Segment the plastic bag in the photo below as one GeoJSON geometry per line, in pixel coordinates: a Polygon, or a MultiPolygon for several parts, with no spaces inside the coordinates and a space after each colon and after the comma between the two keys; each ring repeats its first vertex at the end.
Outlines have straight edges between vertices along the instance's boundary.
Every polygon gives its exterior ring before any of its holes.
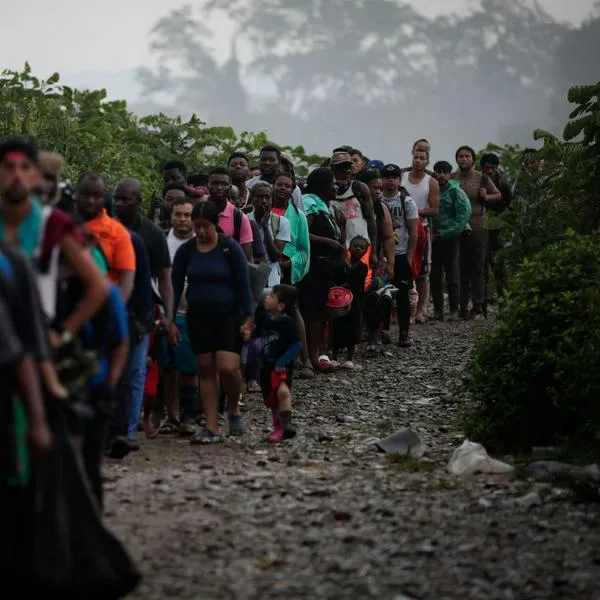
{"type": "Polygon", "coordinates": [[[50,597],[112,600],[124,597],[136,587],[142,577],[124,547],[103,525],[100,510],[92,491],[81,461],[69,437],[64,416],[60,414],[53,428],[54,446],[35,470],[34,551],[33,569],[35,590],[40,593],[49,593],[50,597]]]}
{"type": "Polygon", "coordinates": [[[454,452],[449,463],[448,468],[449,472],[455,475],[469,475],[480,472],[481,473],[504,474],[514,472],[514,467],[506,463],[490,457],[484,447],[480,444],[465,440],[454,452]]]}

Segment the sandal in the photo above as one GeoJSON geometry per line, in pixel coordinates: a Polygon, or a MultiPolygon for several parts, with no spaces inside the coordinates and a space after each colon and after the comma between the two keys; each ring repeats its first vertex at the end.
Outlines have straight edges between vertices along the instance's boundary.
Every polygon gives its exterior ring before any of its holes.
{"type": "Polygon", "coordinates": [[[178,433],[180,429],[180,423],[177,419],[173,418],[168,418],[166,422],[160,427],[159,432],[162,435],[172,435],[178,433]]]}
{"type": "Polygon", "coordinates": [[[252,380],[247,383],[246,389],[248,393],[257,393],[261,392],[261,388],[258,382],[254,380],[252,380]]]}
{"type": "Polygon", "coordinates": [[[368,345],[365,349],[364,356],[366,358],[374,358],[378,355],[377,354],[376,346],[371,344],[372,345],[368,345]]]}

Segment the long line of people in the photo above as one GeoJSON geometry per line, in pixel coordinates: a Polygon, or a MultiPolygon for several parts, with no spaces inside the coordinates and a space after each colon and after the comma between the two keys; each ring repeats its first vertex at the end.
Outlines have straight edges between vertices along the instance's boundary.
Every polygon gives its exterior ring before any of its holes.
{"type": "Polygon", "coordinates": [[[139,448],[138,430],[151,440],[160,434],[180,434],[199,444],[221,442],[225,424],[229,435],[243,435],[245,426],[241,413],[245,392],[261,392],[273,416],[273,430],[266,440],[274,444],[295,436],[291,392],[293,377],[310,378],[337,368],[360,369],[356,361],[358,344],[365,341],[364,358],[376,358],[391,341],[391,322],[396,314],[399,347],[411,346],[410,326],[428,321],[430,282],[434,319],[445,319],[444,288],[448,297],[447,320],[483,318],[487,312],[486,291],[490,253],[498,249],[499,239],[485,227],[485,215],[509,203],[509,192],[499,179],[496,155],[483,156],[480,171],[475,170],[476,153],[466,145],[456,151],[457,170],[447,161],[439,161],[429,171],[430,143],[420,139],[413,145],[411,167],[369,160],[359,151],[343,145],[304,179],[295,176],[293,158],[271,144],[260,150],[257,175],[252,173],[250,158],[240,151],[232,154],[226,166],[213,168],[207,175],[189,175],[181,161],[170,161],[163,169],[164,189],[160,199],[150,198],[147,216],[141,183],[132,177],[120,181],[111,195],[101,173],[83,173],[78,180],[72,202],[63,202],[59,190],[62,157],[46,152],[39,153],[30,141],[15,139],[0,144],[0,380],[5,384],[1,444],[3,514],[22,522],[30,487],[28,461],[43,454],[53,443],[45,414],[69,406],[71,434],[80,439],[83,462],[98,503],[102,502],[101,462],[104,456],[120,459],[139,448]],[[344,287],[352,291],[352,304],[342,317],[333,319],[329,304],[332,288],[344,287]]]}

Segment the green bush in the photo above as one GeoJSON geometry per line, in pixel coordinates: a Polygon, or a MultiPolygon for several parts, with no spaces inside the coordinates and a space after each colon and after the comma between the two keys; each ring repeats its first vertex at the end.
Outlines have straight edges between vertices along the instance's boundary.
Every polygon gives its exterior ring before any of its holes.
{"type": "Polygon", "coordinates": [[[575,448],[594,448],[600,440],[600,234],[582,235],[569,231],[562,240],[547,247],[523,263],[521,270],[510,281],[504,309],[496,325],[486,331],[478,341],[460,384],[470,401],[462,423],[468,436],[493,448],[507,450],[528,450],[535,445],[563,444],[575,448]]]}

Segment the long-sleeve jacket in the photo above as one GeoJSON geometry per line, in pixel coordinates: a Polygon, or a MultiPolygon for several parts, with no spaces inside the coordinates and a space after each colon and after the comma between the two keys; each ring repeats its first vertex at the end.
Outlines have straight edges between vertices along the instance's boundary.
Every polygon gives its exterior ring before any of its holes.
{"type": "Polygon", "coordinates": [[[432,219],[433,223],[433,231],[439,234],[442,240],[447,240],[456,238],[463,232],[469,222],[472,211],[471,203],[466,193],[462,190],[458,181],[451,179],[444,187],[440,189],[440,202],[438,214],[432,219]]]}

